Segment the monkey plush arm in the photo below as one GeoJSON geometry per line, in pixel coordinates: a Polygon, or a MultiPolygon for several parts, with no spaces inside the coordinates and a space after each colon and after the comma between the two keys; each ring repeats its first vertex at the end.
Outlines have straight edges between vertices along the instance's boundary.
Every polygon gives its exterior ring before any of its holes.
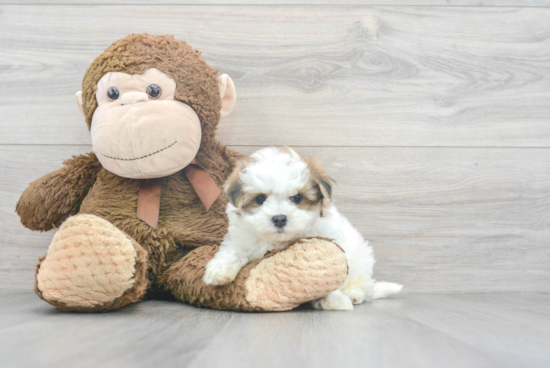
{"type": "Polygon", "coordinates": [[[206,264],[213,258],[219,246],[202,246],[195,249],[185,256],[171,265],[161,278],[160,283],[179,300],[200,306],[228,310],[259,311],[276,311],[289,310],[309,301],[323,297],[342,286],[348,274],[347,258],[341,248],[330,240],[321,238],[298,239],[285,249],[270,252],[261,259],[252,261],[242,268],[233,282],[222,286],[206,285],[203,280],[206,264]]]}
{"type": "Polygon", "coordinates": [[[77,212],[83,199],[95,181],[101,166],[95,154],[89,153],[82,155],[74,156],[64,162],[64,167],[56,171],[50,173],[31,183],[22,195],[16,207],[16,211],[20,217],[23,225],[32,230],[46,231],[58,226],[69,216],[77,212]]]}

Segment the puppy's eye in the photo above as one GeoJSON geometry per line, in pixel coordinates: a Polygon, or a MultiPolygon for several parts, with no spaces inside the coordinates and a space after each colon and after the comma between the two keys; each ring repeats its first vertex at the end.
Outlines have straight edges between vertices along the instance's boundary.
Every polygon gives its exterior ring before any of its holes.
{"type": "Polygon", "coordinates": [[[255,200],[258,205],[262,205],[265,201],[268,198],[263,194],[259,195],[255,198],[255,200]]]}
{"type": "Polygon", "coordinates": [[[296,204],[300,204],[302,200],[302,194],[297,194],[297,195],[290,197],[291,201],[296,204]]]}
{"type": "Polygon", "coordinates": [[[118,99],[120,95],[118,88],[113,86],[114,87],[110,87],[107,92],[107,96],[109,100],[113,101],[118,99]]]}
{"type": "Polygon", "coordinates": [[[162,92],[160,87],[159,86],[155,84],[152,84],[148,86],[146,91],[150,99],[157,99],[160,97],[161,93],[162,92]]]}

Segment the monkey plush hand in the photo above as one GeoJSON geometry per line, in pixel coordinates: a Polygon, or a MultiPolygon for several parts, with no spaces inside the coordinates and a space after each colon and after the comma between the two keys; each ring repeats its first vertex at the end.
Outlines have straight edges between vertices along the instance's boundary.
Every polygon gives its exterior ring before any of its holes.
{"type": "Polygon", "coordinates": [[[203,281],[205,266],[217,250],[227,229],[226,199],[219,189],[230,173],[239,154],[215,140],[215,130],[220,118],[231,113],[236,97],[234,84],[227,75],[219,75],[188,44],[173,37],[134,34],[115,42],[91,64],[84,77],[82,91],[75,96],[91,133],[93,153],[74,157],[64,162],[64,167],[33,182],[23,194],[16,209],[24,226],[34,230],[58,229],[45,255],[41,258],[36,270],[35,291],[43,300],[62,309],[85,311],[111,310],[148,298],[167,295],[192,304],[220,309],[259,311],[289,310],[305,302],[324,296],[341,286],[347,274],[345,255],[334,243],[321,239],[300,240],[282,250],[250,263],[240,271],[235,281],[225,286],[206,286],[203,281]]]}

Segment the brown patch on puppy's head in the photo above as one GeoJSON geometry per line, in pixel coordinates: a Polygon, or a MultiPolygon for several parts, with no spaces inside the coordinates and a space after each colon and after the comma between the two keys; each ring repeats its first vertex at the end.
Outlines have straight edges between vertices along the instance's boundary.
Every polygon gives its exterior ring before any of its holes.
{"type": "Polygon", "coordinates": [[[229,176],[224,185],[224,191],[229,202],[236,207],[239,207],[242,202],[244,195],[242,191],[243,184],[240,177],[242,170],[253,160],[249,157],[243,157],[236,162],[235,167],[231,174],[229,176]]]}

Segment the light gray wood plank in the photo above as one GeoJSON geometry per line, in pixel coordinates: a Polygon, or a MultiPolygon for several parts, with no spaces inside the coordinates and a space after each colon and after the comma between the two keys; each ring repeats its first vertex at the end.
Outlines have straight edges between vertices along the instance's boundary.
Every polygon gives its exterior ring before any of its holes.
{"type": "MultiPolygon", "coordinates": [[[[511,367],[515,365],[451,338],[446,334],[405,318],[390,308],[375,308],[379,301],[375,301],[372,305],[367,304],[356,307],[353,312],[322,312],[303,311],[282,316],[278,314],[262,315],[236,315],[227,327],[213,339],[208,350],[197,356],[190,367],[222,367],[224,362],[240,362],[236,365],[243,368],[254,367],[471,367],[511,367]]],[[[407,297],[402,300],[385,300],[393,307],[406,309],[407,297]]]]}
{"type": "MultiPolygon", "coordinates": [[[[308,311],[282,318],[278,315],[237,315],[223,332],[216,336],[210,347],[216,354],[203,353],[196,358],[191,367],[221,366],[223,362],[234,361],[243,356],[248,358],[239,360],[239,367],[271,367],[294,366],[329,367],[341,366],[362,367],[500,367],[544,366],[549,363],[548,342],[541,333],[548,335],[550,329],[541,316],[534,316],[530,325],[521,325],[513,322],[516,316],[514,312],[506,311],[507,322],[501,323],[499,319],[484,313],[486,319],[482,322],[476,309],[477,302],[484,299],[483,295],[472,297],[460,308],[444,309],[453,302],[444,296],[408,296],[393,300],[380,300],[373,303],[359,306],[352,313],[313,313],[308,311]],[[477,334],[475,338],[464,341],[454,338],[454,329],[477,334]],[[412,323],[408,318],[421,308],[426,321],[412,323]],[[535,323],[543,323],[535,338],[528,337],[535,323]],[[516,343],[513,353],[507,352],[507,344],[512,341],[516,343]],[[433,320],[443,325],[433,328],[428,322],[433,320]],[[471,340],[486,340],[485,344],[477,346],[471,340]],[[461,326],[455,326],[456,314],[460,315],[461,326]],[[439,311],[434,317],[429,312],[433,310],[439,311]],[[538,354],[535,360],[531,358],[532,353],[538,354]],[[506,336],[498,335],[506,329],[506,336]],[[265,346],[271,347],[267,352],[265,346]]],[[[502,307],[497,303],[489,303],[489,307],[498,313],[502,307]]],[[[509,295],[500,300],[514,303],[513,297],[509,295]]],[[[539,305],[539,310],[549,306],[547,297],[544,305],[539,305]]]]}
{"type": "Polygon", "coordinates": [[[156,365],[190,367],[345,367],[544,367],[550,363],[549,339],[550,325],[545,314],[550,306],[550,295],[514,295],[509,293],[498,295],[406,295],[396,299],[380,300],[359,306],[352,312],[328,312],[302,309],[284,313],[236,313],[194,308],[178,302],[146,301],[116,312],[97,314],[79,314],[58,312],[30,292],[0,290],[0,367],[96,367],[148,367],[156,365]]]}
{"type": "Polygon", "coordinates": [[[405,0],[347,0],[343,1],[333,0],[297,0],[293,1],[289,0],[164,0],[160,1],[142,0],[97,0],[93,1],[67,0],[0,0],[0,4],[34,4],[97,5],[101,4],[108,5],[218,5],[297,5],[301,4],[306,5],[358,5],[381,6],[487,6],[495,6],[536,7],[549,7],[547,0],[417,0],[413,1],[405,0]]]}
{"type": "Polygon", "coordinates": [[[359,306],[351,313],[303,313],[288,321],[276,315],[264,316],[236,316],[225,330],[215,337],[210,346],[217,354],[202,354],[197,357],[193,366],[219,366],[221,362],[235,360],[244,355],[249,358],[240,365],[244,367],[264,366],[266,360],[268,367],[295,366],[332,367],[336,366],[389,367],[466,367],[470,366],[481,367],[546,367],[550,361],[549,344],[550,325],[546,317],[533,313],[519,313],[514,309],[529,304],[540,312],[550,307],[550,295],[527,295],[520,297],[509,294],[497,296],[473,295],[462,296],[413,296],[409,295],[393,300],[379,300],[372,303],[359,306]],[[271,349],[266,359],[265,344],[276,348],[271,349]],[[296,351],[291,357],[279,351],[296,351]]]}
{"type": "MultiPolygon", "coordinates": [[[[334,189],[334,199],[337,206],[366,237],[371,240],[378,262],[375,268],[376,279],[405,283],[407,293],[550,292],[550,246],[550,215],[548,211],[550,200],[550,149],[414,148],[333,148],[303,147],[297,151],[305,155],[318,155],[324,160],[327,170],[339,183],[334,189]]],[[[0,171],[5,179],[0,182],[0,231],[0,276],[4,281],[2,288],[32,288],[35,261],[46,252],[52,233],[39,234],[22,228],[14,209],[18,198],[29,182],[60,166],[63,159],[71,155],[88,151],[89,146],[0,146],[0,155],[11,158],[0,163],[0,171]]],[[[233,148],[248,154],[257,148],[237,146],[233,148]]]]}
{"type": "Polygon", "coordinates": [[[0,367],[111,367],[145,367],[158,366],[167,367],[184,366],[205,348],[214,336],[222,330],[233,317],[231,313],[195,308],[179,302],[169,302],[151,301],[134,305],[112,313],[81,314],[59,312],[29,292],[21,293],[9,293],[1,292],[0,296],[3,301],[0,305],[1,316],[0,321],[0,367]]]}
{"type": "Polygon", "coordinates": [[[234,78],[238,94],[238,102],[233,114],[223,121],[219,130],[220,140],[233,145],[287,144],[297,146],[446,146],[548,147],[550,143],[550,81],[550,8],[307,6],[78,6],[1,5],[0,13],[0,84],[11,87],[0,89],[0,143],[39,144],[89,144],[89,137],[73,97],[89,63],[113,41],[130,33],[146,31],[157,34],[174,34],[200,49],[208,62],[234,78]]]}
{"type": "MultiPolygon", "coordinates": [[[[550,295],[533,295],[512,293],[505,295],[461,295],[441,297],[433,295],[426,295],[418,299],[408,299],[402,302],[408,304],[405,308],[393,310],[398,314],[412,319],[474,347],[522,367],[547,367],[550,363],[550,319],[548,318],[550,309],[550,295]],[[526,331],[518,336],[518,331],[526,331]]],[[[386,312],[384,302],[373,306],[382,309],[386,312]]]]}

